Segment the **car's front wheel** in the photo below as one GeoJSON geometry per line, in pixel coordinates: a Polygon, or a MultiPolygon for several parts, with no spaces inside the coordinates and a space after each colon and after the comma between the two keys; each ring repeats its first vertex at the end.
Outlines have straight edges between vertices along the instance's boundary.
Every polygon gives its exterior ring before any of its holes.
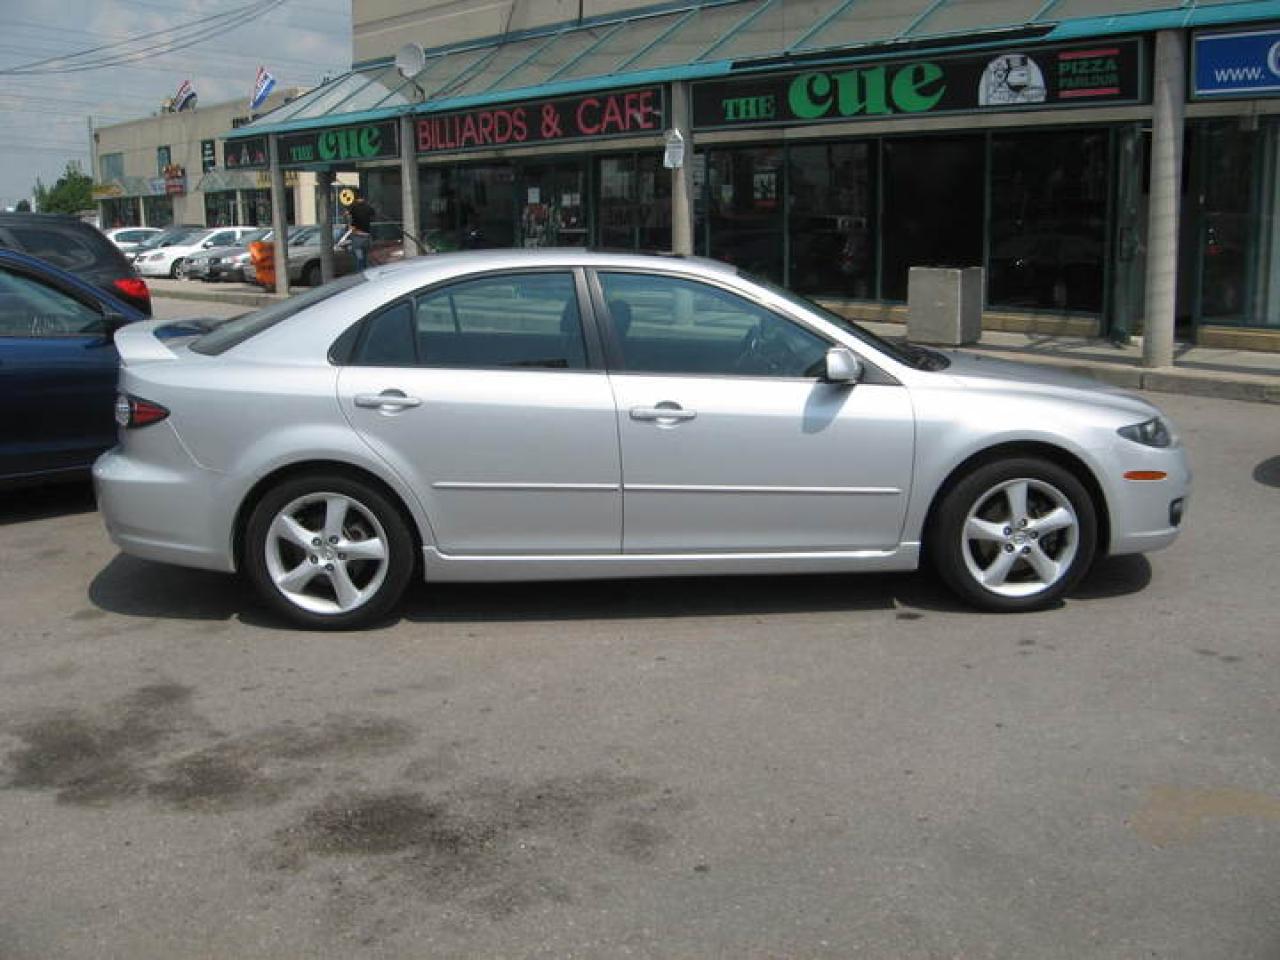
{"type": "Polygon", "coordinates": [[[965,475],[945,496],[936,512],[934,529],[928,532],[931,557],[941,577],[957,594],[979,608],[1004,612],[1039,610],[1056,602],[1075,585],[1091,565],[1096,550],[1097,528],[1096,510],[1088,492],[1074,475],[1056,464],[1037,458],[1020,458],[988,463],[965,475]]]}
{"type": "Polygon", "coordinates": [[[399,510],[381,491],[361,480],[341,474],[318,473],[286,480],[266,493],[256,505],[245,529],[243,567],[262,597],[274,609],[299,626],[317,629],[349,629],[365,627],[386,616],[399,600],[415,568],[413,537],[399,510]]]}
{"type": "Polygon", "coordinates": [[[181,279],[184,275],[185,267],[185,263],[182,258],[178,258],[172,264],[169,272],[169,276],[174,279],[181,279]]]}

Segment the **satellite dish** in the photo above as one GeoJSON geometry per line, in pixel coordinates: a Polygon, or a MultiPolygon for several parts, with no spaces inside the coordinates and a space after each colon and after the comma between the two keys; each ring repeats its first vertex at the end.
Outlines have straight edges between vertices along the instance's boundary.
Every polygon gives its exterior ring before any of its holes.
{"type": "Polygon", "coordinates": [[[424,50],[420,44],[410,42],[404,45],[398,52],[395,58],[395,64],[401,75],[407,79],[412,79],[424,69],[426,61],[424,50]]]}

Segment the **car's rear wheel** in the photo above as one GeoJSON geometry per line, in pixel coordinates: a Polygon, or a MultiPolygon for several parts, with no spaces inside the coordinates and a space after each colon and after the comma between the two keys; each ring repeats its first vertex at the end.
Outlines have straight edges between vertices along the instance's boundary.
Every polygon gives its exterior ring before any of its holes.
{"type": "Polygon", "coordinates": [[[321,265],[317,262],[313,262],[306,265],[303,272],[303,284],[310,287],[315,287],[320,285],[322,281],[321,270],[321,265]]]}
{"type": "Polygon", "coordinates": [[[981,609],[1005,612],[1038,610],[1057,602],[1078,582],[1092,563],[1096,549],[1097,528],[1096,511],[1090,495],[1072,473],[1053,463],[1037,458],[1020,458],[984,464],[966,475],[947,493],[937,509],[935,528],[929,532],[931,557],[942,578],[960,596],[981,609]]]}
{"type": "Polygon", "coordinates": [[[185,264],[183,258],[178,258],[172,264],[169,272],[169,276],[174,279],[178,279],[183,277],[185,269],[185,264]]]}
{"type": "Polygon", "coordinates": [[[366,482],[341,474],[319,473],[289,479],[267,492],[253,510],[246,528],[243,566],[263,599],[278,612],[299,626],[320,629],[345,629],[365,627],[386,616],[399,600],[415,568],[413,538],[399,510],[383,493],[366,482]]]}

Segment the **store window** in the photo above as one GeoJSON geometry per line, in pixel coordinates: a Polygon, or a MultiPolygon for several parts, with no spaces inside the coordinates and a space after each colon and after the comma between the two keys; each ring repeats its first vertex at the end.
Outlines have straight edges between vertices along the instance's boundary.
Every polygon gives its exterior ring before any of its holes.
{"type": "Polygon", "coordinates": [[[586,164],[580,160],[562,160],[554,162],[529,164],[521,166],[517,196],[519,206],[518,245],[528,248],[587,245],[588,225],[586,214],[586,164]]]}
{"type": "Polygon", "coordinates": [[[105,228],[110,228],[140,225],[140,205],[139,198],[133,197],[106,200],[101,202],[101,221],[105,228]]]}
{"type": "Polygon", "coordinates": [[[711,257],[734,264],[747,273],[783,283],[783,211],[784,181],[783,150],[776,147],[751,147],[731,150],[713,150],[708,154],[706,193],[706,209],[709,253],[711,257]]]}
{"type": "Polygon", "coordinates": [[[598,244],[604,248],[627,250],[656,251],[671,249],[671,174],[662,164],[660,154],[635,153],[599,159],[598,164],[598,244]]]}
{"type": "Polygon", "coordinates": [[[875,172],[875,142],[860,142],[795,146],[788,150],[788,287],[804,294],[869,300],[875,296],[876,259],[875,172]]]}
{"type": "Polygon", "coordinates": [[[156,151],[157,165],[157,170],[156,177],[162,177],[165,175],[165,168],[171,165],[171,149],[169,145],[158,146],[156,151]]]}
{"type": "Polygon", "coordinates": [[[502,248],[514,246],[515,232],[514,171],[509,164],[487,164],[464,167],[434,166],[422,168],[420,183],[425,201],[423,232],[427,242],[442,251],[461,249],[502,248]]]}
{"type": "Polygon", "coordinates": [[[888,139],[883,142],[884,184],[884,207],[881,299],[896,301],[906,301],[909,271],[912,266],[970,267],[983,265],[984,185],[984,138],[977,136],[888,139]]]}
{"type": "Polygon", "coordinates": [[[164,227],[174,224],[173,199],[167,196],[148,196],[142,198],[145,221],[148,226],[164,227]]]}
{"type": "Polygon", "coordinates": [[[99,159],[100,171],[100,182],[105,183],[122,179],[124,175],[124,161],[122,152],[102,154],[99,159]]]}
{"type": "Polygon", "coordinates": [[[239,224],[239,215],[235,191],[219,191],[204,194],[204,200],[205,224],[209,226],[226,226],[239,224]]]}
{"type": "Polygon", "coordinates": [[[1194,133],[1194,156],[1198,169],[1197,210],[1191,211],[1194,232],[1192,259],[1198,272],[1198,320],[1202,322],[1278,326],[1276,278],[1276,178],[1265,178],[1265,144],[1269,139],[1274,152],[1277,127],[1273,124],[1231,118],[1197,124],[1194,133]]]}
{"type": "Polygon", "coordinates": [[[1022,132],[994,135],[991,144],[991,210],[987,301],[991,306],[1099,313],[1103,307],[1106,243],[1109,138],[1107,131],[1022,132]]]}

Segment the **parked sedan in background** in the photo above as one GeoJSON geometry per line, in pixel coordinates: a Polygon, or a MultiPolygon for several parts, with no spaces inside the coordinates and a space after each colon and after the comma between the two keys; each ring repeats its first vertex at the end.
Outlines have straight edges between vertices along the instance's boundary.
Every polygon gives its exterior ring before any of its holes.
{"type": "Polygon", "coordinates": [[[112,418],[119,360],[110,335],[124,324],[147,319],[145,314],[124,300],[42,260],[0,248],[0,403],[5,411],[6,425],[0,432],[0,484],[85,475],[95,458],[116,441],[116,427],[112,418]]]}
{"type": "Polygon", "coordinates": [[[1145,399],[1041,368],[889,343],[813,303],[712,261],[548,249],[443,254],[361,272],[188,337],[159,321],[121,330],[120,443],[94,466],[99,504],[111,537],[127,553],[166,562],[248,575],[267,604],[298,625],[331,629],[367,625],[388,614],[415,573],[443,581],[913,570],[927,556],[958,595],[983,610],[1042,609],[1064,597],[1101,553],[1137,553],[1164,548],[1177,537],[1190,484],[1187,459],[1171,423],[1145,399]]]}
{"type": "MultiPolygon", "coordinates": [[[[220,267],[225,263],[247,252],[248,244],[255,241],[268,239],[272,231],[261,227],[241,236],[233,243],[201,250],[185,257],[182,273],[185,278],[212,281],[224,279],[223,271],[214,272],[214,266],[220,267]]],[[[240,274],[239,280],[244,277],[237,264],[237,270],[240,274]]]]}
{"type": "Polygon", "coordinates": [[[172,242],[161,244],[158,248],[139,253],[135,260],[135,265],[143,276],[178,278],[183,275],[186,257],[201,251],[234,244],[242,237],[259,228],[236,226],[231,227],[207,228],[190,233],[172,242]]]}
{"type": "Polygon", "coordinates": [[[104,231],[104,235],[123,252],[127,254],[135,251],[148,240],[162,233],[163,229],[154,227],[139,227],[135,226],[109,229],[104,231]]]}

